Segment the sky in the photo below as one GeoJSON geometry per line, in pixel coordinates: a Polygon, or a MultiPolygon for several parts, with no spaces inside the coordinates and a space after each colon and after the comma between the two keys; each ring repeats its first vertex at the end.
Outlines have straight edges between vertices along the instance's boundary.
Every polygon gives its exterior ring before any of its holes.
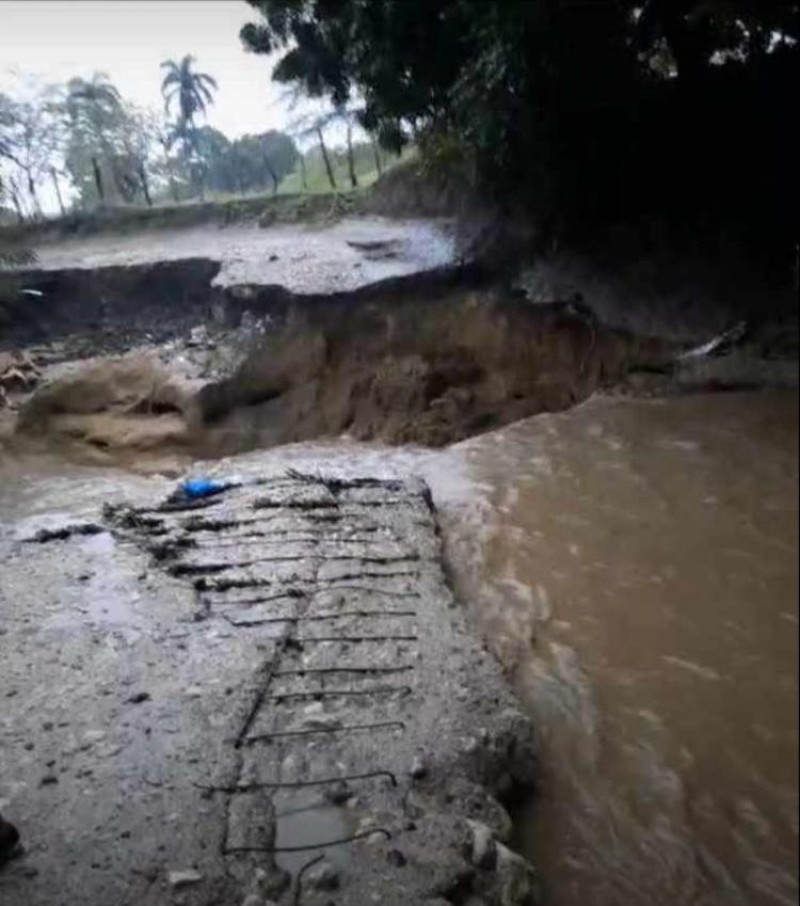
{"type": "Polygon", "coordinates": [[[245,22],[257,20],[257,12],[242,0],[0,0],[0,90],[10,91],[20,84],[20,76],[35,75],[45,82],[64,82],[74,76],[89,76],[95,71],[106,72],[125,98],[137,104],[158,109],[162,108],[160,63],[167,58],[179,59],[188,52],[196,56],[198,70],[211,74],[220,86],[213,105],[209,110],[207,122],[231,137],[283,127],[296,116],[282,97],[286,89],[271,82],[272,59],[244,52],[237,33],[245,22]]]}

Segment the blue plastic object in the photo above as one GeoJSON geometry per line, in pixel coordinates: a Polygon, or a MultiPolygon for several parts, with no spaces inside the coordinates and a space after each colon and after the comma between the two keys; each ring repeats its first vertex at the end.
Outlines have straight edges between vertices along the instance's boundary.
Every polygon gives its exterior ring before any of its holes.
{"type": "Polygon", "coordinates": [[[184,482],[181,486],[181,490],[185,496],[190,499],[197,499],[213,495],[221,492],[225,490],[227,485],[214,480],[201,478],[202,479],[191,479],[184,482]]]}

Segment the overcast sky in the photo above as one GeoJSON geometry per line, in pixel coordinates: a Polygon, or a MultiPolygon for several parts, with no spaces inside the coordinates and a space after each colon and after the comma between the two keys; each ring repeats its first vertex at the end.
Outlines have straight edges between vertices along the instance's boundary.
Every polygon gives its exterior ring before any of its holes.
{"type": "Polygon", "coordinates": [[[162,108],[160,63],[167,58],[178,59],[188,52],[196,56],[198,69],[212,75],[220,86],[214,104],[209,110],[208,123],[231,137],[283,127],[295,115],[281,99],[283,88],[270,82],[271,59],[244,52],[237,34],[243,23],[257,19],[257,12],[242,0],[0,0],[0,90],[12,90],[20,74],[35,74],[47,82],[64,82],[74,76],[89,76],[95,71],[106,72],[125,98],[144,106],[162,108]]]}

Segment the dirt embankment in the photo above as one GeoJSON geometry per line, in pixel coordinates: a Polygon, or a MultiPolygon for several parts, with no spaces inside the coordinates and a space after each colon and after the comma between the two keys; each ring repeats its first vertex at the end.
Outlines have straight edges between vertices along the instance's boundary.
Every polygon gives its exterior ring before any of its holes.
{"type": "Polygon", "coordinates": [[[204,386],[197,395],[195,416],[206,444],[217,453],[348,433],[362,440],[375,438],[394,443],[446,444],[541,411],[559,411],[575,404],[599,388],[615,384],[635,368],[661,368],[675,352],[668,343],[602,328],[587,311],[565,304],[535,306],[485,287],[474,290],[443,285],[407,295],[377,298],[374,293],[325,299],[284,301],[282,315],[263,342],[229,379],[204,386]]]}
{"type": "MultiPolygon", "coordinates": [[[[191,382],[178,374],[178,366],[194,349],[176,348],[156,362],[156,356],[102,360],[54,373],[18,413],[16,432],[19,437],[62,438],[99,452],[179,450],[193,456],[215,456],[306,439],[343,434],[393,443],[446,444],[541,411],[564,410],[599,389],[616,384],[633,370],[661,368],[674,356],[674,346],[602,327],[588,311],[564,303],[536,306],[492,287],[489,277],[466,267],[398,278],[350,292],[321,296],[296,295],[280,287],[238,286],[212,291],[221,325],[248,319],[267,326],[259,341],[254,330],[249,354],[238,353],[241,364],[222,379],[191,382]]],[[[220,325],[206,355],[221,358],[234,333],[220,325]]],[[[198,295],[195,318],[205,309],[198,295]]],[[[162,326],[171,320],[163,313],[162,326]]]]}

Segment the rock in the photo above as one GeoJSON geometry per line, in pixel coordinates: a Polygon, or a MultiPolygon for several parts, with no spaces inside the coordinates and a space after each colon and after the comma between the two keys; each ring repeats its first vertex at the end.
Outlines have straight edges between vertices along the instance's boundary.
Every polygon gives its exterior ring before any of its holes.
{"type": "Polygon", "coordinates": [[[127,699],[127,703],[136,704],[142,703],[152,699],[149,693],[142,691],[131,696],[127,699]]]}
{"type": "Polygon", "coordinates": [[[326,799],[330,802],[334,804],[340,805],[344,804],[354,797],[353,792],[345,782],[340,782],[335,786],[328,789],[324,794],[326,799]]]}
{"type": "Polygon", "coordinates": [[[189,347],[197,347],[203,345],[208,339],[208,333],[207,329],[203,324],[191,329],[189,338],[186,344],[189,347]]]}
{"type": "Polygon", "coordinates": [[[258,896],[265,900],[264,906],[273,906],[273,900],[281,898],[282,893],[291,885],[291,876],[289,872],[274,866],[270,873],[260,867],[255,870],[253,882],[250,887],[250,893],[258,896]]]}
{"type": "Polygon", "coordinates": [[[467,820],[472,836],[472,845],[470,857],[472,864],[479,868],[490,869],[495,866],[497,858],[496,842],[494,832],[486,825],[477,821],[467,820]]]}
{"type": "Polygon", "coordinates": [[[393,865],[397,867],[404,867],[407,863],[407,859],[401,851],[396,849],[391,849],[387,855],[387,860],[393,865]]]}
{"type": "Polygon", "coordinates": [[[201,882],[203,878],[202,874],[196,870],[192,869],[186,870],[170,871],[168,874],[168,882],[170,887],[177,890],[187,886],[201,882]]]}
{"type": "Polygon", "coordinates": [[[338,869],[328,859],[324,859],[311,868],[306,874],[306,880],[309,885],[319,890],[324,890],[329,891],[337,889],[340,881],[338,869]]]}
{"type": "Polygon", "coordinates": [[[534,906],[537,901],[536,878],[534,869],[523,857],[513,852],[501,843],[496,843],[497,862],[496,867],[497,875],[500,888],[500,900],[501,906],[534,906]]]}
{"type": "Polygon", "coordinates": [[[242,906],[266,906],[266,900],[256,894],[251,893],[245,897],[245,898],[242,902],[242,906]]]}
{"type": "Polygon", "coordinates": [[[409,773],[413,779],[422,779],[428,774],[428,767],[422,755],[418,754],[414,757],[409,773]]]}

